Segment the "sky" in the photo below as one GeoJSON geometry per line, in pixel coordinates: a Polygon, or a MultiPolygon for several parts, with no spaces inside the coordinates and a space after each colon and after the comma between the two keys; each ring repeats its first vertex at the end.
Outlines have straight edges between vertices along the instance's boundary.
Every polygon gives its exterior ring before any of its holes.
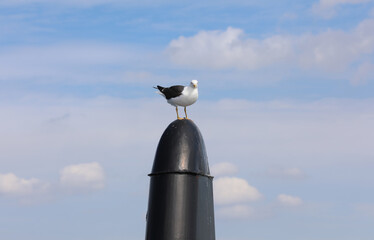
{"type": "Polygon", "coordinates": [[[374,0],[254,1],[192,1],[74,0],[0,0],[0,237],[9,240],[124,240],[144,239],[149,186],[149,177],[157,144],[164,130],[176,118],[175,109],[154,91],[153,86],[186,85],[193,79],[199,80],[199,101],[187,108],[189,116],[198,126],[205,140],[214,187],[216,240],[371,240],[373,235],[374,209],[374,149],[374,0]]]}

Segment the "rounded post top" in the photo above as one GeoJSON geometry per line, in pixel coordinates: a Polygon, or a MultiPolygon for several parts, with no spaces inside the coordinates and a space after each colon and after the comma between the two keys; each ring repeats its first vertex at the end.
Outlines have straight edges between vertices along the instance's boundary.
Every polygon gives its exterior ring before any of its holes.
{"type": "Polygon", "coordinates": [[[157,148],[153,166],[150,176],[167,173],[186,173],[209,176],[210,178],[210,173],[205,145],[201,134],[197,126],[192,120],[186,119],[174,120],[165,130],[160,140],[157,148]]]}

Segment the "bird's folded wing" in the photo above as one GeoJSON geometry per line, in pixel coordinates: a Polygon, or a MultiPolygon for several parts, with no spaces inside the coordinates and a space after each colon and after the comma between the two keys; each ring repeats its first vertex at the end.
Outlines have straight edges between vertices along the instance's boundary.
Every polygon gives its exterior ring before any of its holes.
{"type": "Polygon", "coordinates": [[[166,88],[164,88],[160,91],[165,95],[166,99],[168,99],[180,96],[182,93],[184,89],[184,86],[179,85],[173,86],[166,88]]]}

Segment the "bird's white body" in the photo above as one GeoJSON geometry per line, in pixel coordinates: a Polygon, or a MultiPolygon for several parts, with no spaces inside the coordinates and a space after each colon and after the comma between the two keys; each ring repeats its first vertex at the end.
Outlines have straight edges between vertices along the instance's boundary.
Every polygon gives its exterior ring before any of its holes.
{"type": "Polygon", "coordinates": [[[180,106],[184,107],[185,117],[187,120],[187,114],[186,107],[191,105],[195,103],[197,101],[198,97],[198,81],[196,80],[192,80],[190,84],[188,86],[174,85],[176,86],[166,87],[166,88],[161,86],[153,87],[159,90],[158,93],[165,97],[168,103],[176,107],[177,118],[180,119],[178,111],[178,106],[180,106]]]}
{"type": "Polygon", "coordinates": [[[189,106],[196,102],[198,98],[198,88],[189,86],[185,87],[181,95],[177,97],[167,100],[168,103],[174,106],[182,106],[184,107],[189,106]]]}

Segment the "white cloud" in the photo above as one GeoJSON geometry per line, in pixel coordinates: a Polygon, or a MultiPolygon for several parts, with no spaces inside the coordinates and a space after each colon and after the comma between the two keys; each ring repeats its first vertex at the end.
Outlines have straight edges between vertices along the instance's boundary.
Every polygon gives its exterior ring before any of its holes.
{"type": "Polygon", "coordinates": [[[281,194],[277,196],[277,199],[279,203],[285,206],[297,206],[302,205],[303,202],[301,198],[289,195],[283,194],[281,194]]]}
{"type": "Polygon", "coordinates": [[[256,69],[268,65],[279,62],[292,56],[292,40],[283,36],[273,36],[263,40],[259,40],[245,37],[243,30],[230,27],[225,31],[201,31],[194,36],[190,37],[184,37],[182,36],[177,39],[170,42],[167,51],[172,60],[178,64],[196,67],[206,68],[206,67],[218,69],[223,68],[256,69]]]}
{"type": "Polygon", "coordinates": [[[9,174],[0,174],[0,194],[2,194],[8,196],[22,196],[35,194],[42,193],[48,190],[49,184],[43,182],[38,179],[34,178],[29,179],[25,179],[17,177],[16,175],[12,173],[7,173],[9,174]]]}
{"type": "Polygon", "coordinates": [[[244,219],[249,218],[254,216],[255,212],[255,211],[252,207],[245,205],[235,205],[231,206],[226,206],[218,208],[217,212],[217,216],[220,218],[237,219],[244,219]]]}
{"type": "Polygon", "coordinates": [[[62,169],[60,175],[60,182],[63,187],[74,190],[74,189],[81,190],[95,190],[104,188],[104,183],[105,179],[104,172],[102,168],[98,162],[94,162],[92,163],[87,163],[74,165],[70,165],[62,169]]]}
{"type": "Polygon", "coordinates": [[[216,176],[231,175],[237,173],[238,169],[234,164],[227,162],[223,162],[215,164],[210,167],[211,173],[212,175],[218,177],[216,176]]]}
{"type": "Polygon", "coordinates": [[[348,4],[360,4],[369,2],[372,0],[320,0],[319,2],[314,4],[312,8],[312,12],[315,14],[325,18],[329,18],[333,17],[336,13],[336,12],[335,8],[339,5],[348,4]]]}
{"type": "Polygon", "coordinates": [[[214,196],[216,204],[230,204],[251,201],[259,200],[262,196],[258,190],[254,187],[248,184],[248,182],[244,179],[233,177],[224,177],[218,178],[214,181],[214,196]]]}
{"type": "Polygon", "coordinates": [[[171,60],[177,64],[194,68],[232,69],[230,68],[252,70],[263,69],[269,67],[283,67],[291,70],[299,68],[305,70],[319,70],[323,72],[338,74],[343,78],[349,78],[352,73],[358,70],[354,63],[365,61],[366,56],[372,55],[374,51],[374,19],[366,19],[360,23],[357,27],[350,31],[330,30],[316,34],[288,35],[275,35],[262,39],[256,39],[246,36],[243,30],[230,27],[223,31],[201,31],[195,35],[190,37],[180,37],[170,42],[167,52],[171,60]]]}
{"type": "MultiPolygon", "coordinates": [[[[157,72],[161,69],[170,69],[170,58],[174,63],[193,68],[263,70],[272,67],[272,73],[279,71],[276,77],[272,76],[268,73],[258,74],[255,78],[271,78],[282,79],[287,72],[297,69],[304,71],[317,70],[322,73],[333,73],[342,78],[350,79],[352,84],[365,82],[371,80],[366,70],[368,65],[365,57],[373,55],[374,49],[374,19],[368,19],[363,21],[355,28],[349,31],[330,30],[316,34],[287,35],[283,34],[274,35],[261,39],[248,37],[243,30],[230,27],[223,31],[202,31],[191,37],[181,37],[171,41],[167,48],[167,56],[155,49],[117,44],[90,42],[64,42],[40,46],[35,45],[0,48],[0,80],[14,83],[18,81],[30,81],[38,83],[49,83],[54,82],[74,84],[99,82],[109,84],[134,83],[148,83],[153,84],[157,82],[170,83],[176,80],[157,72]]],[[[242,79],[248,81],[247,75],[234,70],[230,77],[234,79],[242,79]]],[[[256,80],[262,82],[265,80],[256,80]]]]}

